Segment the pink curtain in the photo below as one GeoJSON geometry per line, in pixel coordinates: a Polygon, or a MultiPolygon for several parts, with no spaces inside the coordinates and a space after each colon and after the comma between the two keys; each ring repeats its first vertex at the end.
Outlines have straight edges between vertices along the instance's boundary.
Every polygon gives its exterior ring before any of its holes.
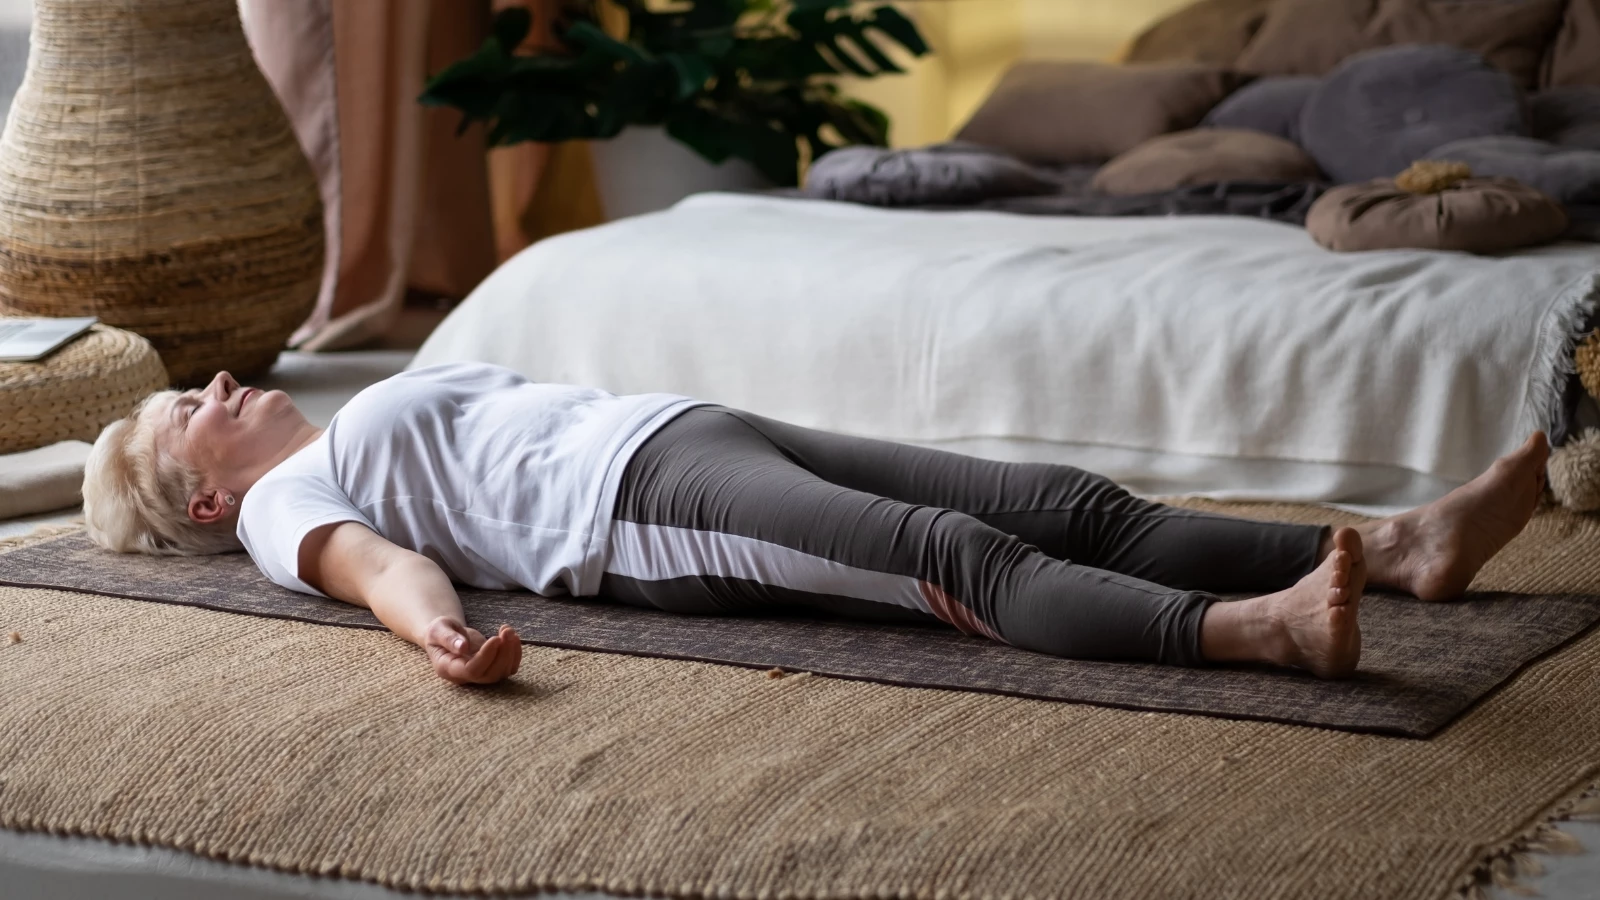
{"type": "MultiPolygon", "coordinates": [[[[315,311],[290,339],[290,345],[307,351],[356,347],[381,337],[394,321],[408,292],[462,298],[499,263],[538,238],[603,221],[585,145],[578,143],[486,149],[481,125],[455,136],[459,115],[452,110],[426,109],[414,102],[427,76],[476,49],[487,34],[494,7],[492,0],[246,0],[242,7],[245,28],[258,61],[285,106],[321,183],[328,239],[328,261],[315,311]]],[[[522,0],[534,12],[536,27],[529,43],[549,42],[547,27],[557,0],[522,0]]]]}

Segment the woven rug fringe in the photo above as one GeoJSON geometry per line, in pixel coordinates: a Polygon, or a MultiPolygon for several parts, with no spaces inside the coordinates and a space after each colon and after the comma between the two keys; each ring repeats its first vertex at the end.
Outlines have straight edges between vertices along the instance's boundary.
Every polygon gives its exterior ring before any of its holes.
{"type": "Polygon", "coordinates": [[[1524,832],[1486,851],[1465,875],[1453,896],[1453,900],[1492,900],[1487,890],[1488,885],[1517,896],[1538,896],[1538,891],[1526,881],[1542,875],[1546,869],[1537,854],[1549,856],[1567,856],[1583,854],[1588,849],[1574,835],[1560,829],[1559,823],[1566,821],[1600,821],[1600,781],[1596,781],[1553,806],[1524,832]]]}

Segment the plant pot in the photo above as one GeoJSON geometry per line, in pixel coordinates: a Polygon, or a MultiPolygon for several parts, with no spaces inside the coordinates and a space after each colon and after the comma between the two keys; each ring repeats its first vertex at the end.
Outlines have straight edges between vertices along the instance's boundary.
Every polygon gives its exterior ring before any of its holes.
{"type": "Polygon", "coordinates": [[[24,314],[55,316],[93,315],[150,339],[176,385],[200,385],[223,367],[244,378],[265,371],[315,303],[323,270],[324,235],[317,181],[272,90],[258,69],[243,33],[235,0],[36,0],[29,66],[0,140],[0,308],[24,314]]]}
{"type": "Polygon", "coordinates": [[[743,159],[731,158],[720,164],[712,164],[685,145],[672,138],[660,127],[629,127],[613,139],[590,142],[597,186],[605,213],[611,220],[667,208],[691,194],[708,191],[747,191],[771,188],[774,184],[743,159]]]}

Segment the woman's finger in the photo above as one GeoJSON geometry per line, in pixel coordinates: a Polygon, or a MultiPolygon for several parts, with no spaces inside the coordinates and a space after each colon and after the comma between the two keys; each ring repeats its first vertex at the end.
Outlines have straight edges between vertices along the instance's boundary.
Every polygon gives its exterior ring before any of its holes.
{"type": "Polygon", "coordinates": [[[446,680],[459,685],[467,683],[465,673],[466,661],[460,657],[441,652],[434,661],[434,667],[437,674],[446,680]]]}
{"type": "Polygon", "coordinates": [[[498,637],[501,643],[496,665],[490,674],[488,681],[495,682],[506,678],[515,673],[517,664],[516,657],[519,646],[517,642],[508,639],[503,631],[498,637]]]}
{"type": "Polygon", "coordinates": [[[511,651],[511,659],[507,673],[508,676],[516,673],[520,668],[523,651],[522,643],[515,630],[507,627],[506,632],[509,642],[508,647],[511,651]]]}
{"type": "Polygon", "coordinates": [[[467,663],[465,673],[474,680],[479,680],[492,668],[502,643],[497,637],[487,639],[467,663]]]}
{"type": "Polygon", "coordinates": [[[448,619],[438,618],[430,623],[426,639],[428,644],[454,654],[463,654],[467,652],[468,641],[460,626],[448,619]]]}
{"type": "Polygon", "coordinates": [[[483,676],[482,683],[489,684],[495,683],[507,677],[513,651],[511,643],[507,642],[503,637],[497,636],[497,655],[494,663],[488,671],[483,676]]]}

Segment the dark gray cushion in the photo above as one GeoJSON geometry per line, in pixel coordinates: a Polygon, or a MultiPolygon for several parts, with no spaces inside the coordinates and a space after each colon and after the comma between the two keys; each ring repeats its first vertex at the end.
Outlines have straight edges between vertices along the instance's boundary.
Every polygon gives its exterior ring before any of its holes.
{"type": "Polygon", "coordinates": [[[1478,53],[1443,45],[1404,45],[1356,53],[1327,76],[1307,100],[1300,119],[1300,142],[1335,183],[1394,176],[1433,149],[1454,140],[1493,135],[1527,135],[1521,91],[1511,77],[1489,66],[1478,53]]]}
{"type": "Polygon", "coordinates": [[[804,190],[808,196],[882,206],[946,205],[971,203],[990,198],[1054,192],[1059,186],[1048,174],[1003,153],[960,141],[923,148],[894,150],[864,146],[844,147],[821,156],[809,169],[804,190]]]}
{"type": "Polygon", "coordinates": [[[1427,154],[1428,158],[1464,162],[1472,168],[1474,176],[1494,176],[1511,178],[1535,188],[1566,204],[1600,204],[1600,150],[1564,147],[1531,138],[1507,136],[1461,139],[1440,147],[1427,154]]]}
{"type": "Polygon", "coordinates": [[[1320,84],[1320,79],[1310,76],[1265,77],[1240,89],[1227,97],[1209,112],[1201,124],[1207,127],[1243,129],[1261,132],[1298,143],[1299,119],[1304,105],[1320,84]]]}
{"type": "Polygon", "coordinates": [[[1548,89],[1531,95],[1528,101],[1532,133],[1533,137],[1563,146],[1600,150],[1600,85],[1583,85],[1548,89]]]}

